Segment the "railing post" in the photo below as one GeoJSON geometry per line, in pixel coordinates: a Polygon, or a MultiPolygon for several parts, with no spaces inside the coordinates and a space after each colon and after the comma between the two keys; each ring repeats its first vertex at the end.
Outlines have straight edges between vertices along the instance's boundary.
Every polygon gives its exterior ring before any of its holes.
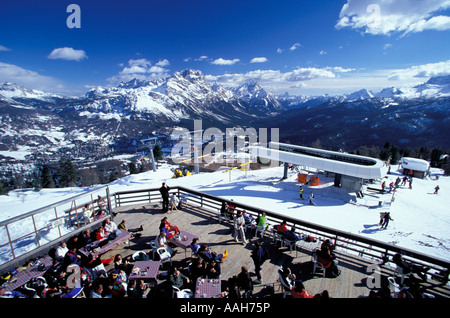
{"type": "MultiPolygon", "coordinates": [[[[56,206],[54,207],[55,215],[55,219],[58,220],[58,218],[56,206]]],[[[58,227],[59,237],[63,236],[62,235],[61,230],[59,225],[58,227]]]]}
{"type": "Polygon", "coordinates": [[[6,224],[5,227],[7,234],[10,247],[12,255],[12,259],[13,259],[17,258],[15,256],[14,249],[12,243],[11,236],[8,228],[8,224],[6,224]]]}
{"type": "Polygon", "coordinates": [[[37,227],[36,227],[34,215],[32,215],[32,217],[34,229],[35,234],[38,247],[40,247],[40,241],[39,239],[37,227]]]}

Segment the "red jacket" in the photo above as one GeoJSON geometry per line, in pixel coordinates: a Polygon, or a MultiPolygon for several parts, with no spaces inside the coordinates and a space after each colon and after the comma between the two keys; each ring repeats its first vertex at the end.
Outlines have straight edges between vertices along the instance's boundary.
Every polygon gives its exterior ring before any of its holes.
{"type": "Polygon", "coordinates": [[[293,298],[314,298],[314,296],[310,294],[305,290],[304,290],[301,292],[296,291],[294,287],[291,291],[291,296],[292,294],[293,298]]]}

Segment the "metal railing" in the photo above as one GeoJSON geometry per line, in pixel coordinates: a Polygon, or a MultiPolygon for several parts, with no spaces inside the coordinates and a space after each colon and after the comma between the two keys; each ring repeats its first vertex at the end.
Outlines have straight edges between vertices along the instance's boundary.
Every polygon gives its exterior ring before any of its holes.
{"type": "Polygon", "coordinates": [[[103,186],[91,192],[75,196],[58,202],[0,222],[0,269],[9,268],[33,257],[36,252],[44,249],[48,246],[64,237],[71,235],[95,221],[94,213],[99,207],[98,198],[94,195],[99,195],[104,199],[106,204],[108,203],[109,190],[107,186],[103,186]],[[90,205],[88,210],[85,209],[86,204],[90,205]]]}

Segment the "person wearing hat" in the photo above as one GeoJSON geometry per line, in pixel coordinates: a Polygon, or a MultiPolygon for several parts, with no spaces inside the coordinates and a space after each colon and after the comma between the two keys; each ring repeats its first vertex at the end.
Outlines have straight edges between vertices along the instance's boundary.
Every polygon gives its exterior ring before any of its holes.
{"type": "Polygon", "coordinates": [[[124,297],[126,293],[127,287],[126,288],[126,283],[123,282],[122,277],[119,270],[115,269],[116,270],[113,270],[109,276],[109,280],[110,284],[108,287],[111,293],[112,297],[124,297]]]}

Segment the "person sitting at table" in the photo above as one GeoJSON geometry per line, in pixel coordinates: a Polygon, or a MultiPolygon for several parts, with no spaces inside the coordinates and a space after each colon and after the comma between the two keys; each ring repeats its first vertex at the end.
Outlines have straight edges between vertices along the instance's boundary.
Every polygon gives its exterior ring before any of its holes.
{"type": "MultiPolygon", "coordinates": [[[[103,294],[102,296],[104,290],[103,289],[103,285],[100,283],[96,283],[92,288],[90,293],[89,298],[104,298],[103,294]]],[[[107,296],[106,298],[108,298],[107,296]]]]}
{"type": "Polygon", "coordinates": [[[188,277],[182,273],[181,273],[177,267],[173,267],[170,272],[169,276],[169,280],[172,286],[179,288],[181,290],[187,288],[190,281],[188,277]]]}
{"type": "Polygon", "coordinates": [[[283,219],[282,223],[279,224],[275,226],[275,231],[276,229],[277,233],[283,235],[286,230],[287,230],[286,221],[284,220],[283,219]]]}
{"type": "Polygon", "coordinates": [[[155,242],[157,248],[163,247],[172,255],[176,254],[172,247],[168,245],[165,231],[161,230],[160,234],[156,237],[155,242]]]}
{"type": "Polygon", "coordinates": [[[414,273],[418,275],[423,281],[427,281],[427,272],[428,272],[430,268],[426,266],[425,267],[419,266],[405,260],[401,254],[398,253],[393,256],[392,260],[397,266],[401,268],[404,274],[410,274],[414,273]]]}
{"type": "Polygon", "coordinates": [[[113,232],[117,230],[118,228],[116,224],[108,218],[104,220],[102,225],[103,225],[105,232],[108,235],[113,232]]]}
{"type": "Polygon", "coordinates": [[[321,245],[321,250],[322,250],[329,254],[333,258],[335,258],[334,252],[335,248],[335,246],[331,241],[330,239],[325,239],[321,245]]]}
{"type": "Polygon", "coordinates": [[[112,298],[121,298],[125,296],[126,295],[127,285],[123,278],[120,274],[120,271],[114,269],[108,277],[108,283],[109,283],[108,287],[109,291],[111,294],[112,298]]]}
{"type": "Polygon", "coordinates": [[[106,239],[107,237],[107,235],[105,231],[103,226],[100,226],[100,227],[96,229],[94,233],[94,237],[96,241],[100,241],[106,239]]]}
{"type": "Polygon", "coordinates": [[[290,230],[288,229],[284,231],[283,236],[286,240],[293,241],[297,241],[302,240],[302,236],[296,233],[295,234],[295,229],[293,226],[290,230]]]}
{"type": "Polygon", "coordinates": [[[224,254],[218,254],[212,251],[206,244],[202,244],[198,250],[197,255],[198,255],[203,258],[206,262],[210,263],[214,260],[220,263],[223,262],[226,257],[228,257],[228,252],[226,249],[224,254]]]}
{"type": "Polygon", "coordinates": [[[194,238],[191,242],[190,247],[193,253],[193,254],[197,254],[200,248],[201,247],[199,243],[199,239],[198,238],[194,238]]]}
{"type": "Polygon", "coordinates": [[[95,272],[94,277],[97,277],[102,275],[107,276],[107,272],[104,266],[105,265],[109,265],[113,258],[105,260],[102,260],[100,256],[96,255],[94,255],[90,253],[87,257],[83,264],[84,267],[91,269],[95,272]]]}
{"type": "Polygon", "coordinates": [[[160,231],[165,228],[167,231],[167,238],[169,239],[177,234],[181,233],[178,227],[173,225],[168,221],[167,217],[163,217],[165,218],[161,219],[161,222],[159,227],[160,231]]]}
{"type": "Polygon", "coordinates": [[[93,236],[90,229],[86,229],[86,230],[81,233],[80,232],[79,238],[80,246],[85,246],[93,242],[93,236]]]}
{"type": "Polygon", "coordinates": [[[227,249],[224,254],[218,254],[212,251],[210,247],[207,246],[207,244],[201,244],[197,254],[201,257],[207,262],[212,262],[210,261],[215,260],[218,262],[223,262],[223,261],[228,255],[227,249]]]}
{"type": "Polygon", "coordinates": [[[136,233],[143,231],[143,227],[142,225],[138,228],[128,229],[126,226],[126,219],[124,219],[119,223],[118,228],[118,229],[126,231],[130,233],[131,233],[132,236],[140,237],[141,235],[140,233],[136,233]]]}
{"type": "Polygon", "coordinates": [[[207,278],[211,279],[215,279],[220,277],[221,273],[220,263],[213,259],[211,262],[207,263],[206,270],[206,274],[207,278]]]}
{"type": "Polygon", "coordinates": [[[131,259],[131,256],[123,258],[121,254],[116,254],[114,257],[114,268],[118,270],[121,270],[125,272],[127,276],[129,276],[132,270],[134,265],[130,263],[131,259]]]}
{"type": "Polygon", "coordinates": [[[77,248],[73,246],[72,246],[65,255],[64,260],[64,266],[66,267],[72,264],[77,264],[75,265],[81,266],[82,264],[81,257],[77,252],[77,248]]]}
{"type": "Polygon", "coordinates": [[[191,279],[191,281],[195,282],[199,277],[205,277],[206,275],[206,262],[201,258],[195,258],[193,262],[189,265],[189,275],[191,279]]]}
{"type": "Polygon", "coordinates": [[[55,253],[55,260],[57,260],[59,262],[63,262],[65,256],[68,251],[68,250],[67,246],[65,242],[60,242],[59,246],[56,248],[55,253]]]}
{"type": "Polygon", "coordinates": [[[141,298],[145,298],[144,293],[144,292],[147,288],[145,286],[145,282],[144,285],[141,285],[141,281],[143,284],[143,280],[132,280],[128,283],[127,290],[127,297],[130,298],[140,299],[141,298]]]}
{"type": "Polygon", "coordinates": [[[339,276],[340,272],[339,267],[338,269],[336,258],[334,254],[331,252],[335,249],[334,248],[330,248],[330,244],[328,243],[324,243],[326,244],[322,244],[321,249],[317,250],[317,254],[318,260],[323,266],[325,268],[326,276],[331,277],[335,277],[339,276]]]}
{"type": "Polygon", "coordinates": [[[45,279],[47,283],[49,288],[56,289],[66,284],[66,273],[65,268],[61,263],[56,260],[53,260],[52,266],[45,272],[43,276],[45,279]]]}

